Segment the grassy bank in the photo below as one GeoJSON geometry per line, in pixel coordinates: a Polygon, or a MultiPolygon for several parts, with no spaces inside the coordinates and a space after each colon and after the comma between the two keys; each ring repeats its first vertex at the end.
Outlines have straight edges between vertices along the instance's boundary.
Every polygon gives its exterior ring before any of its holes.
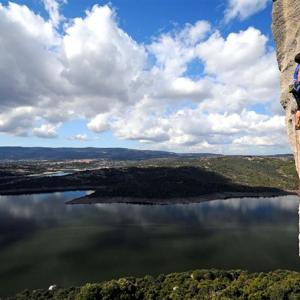
{"type": "Polygon", "coordinates": [[[65,289],[60,288],[53,291],[42,290],[26,291],[20,293],[8,299],[12,300],[17,300],[58,299],[92,300],[103,299],[110,300],[127,299],[195,299],[223,299],[296,299],[300,299],[300,274],[296,272],[279,270],[267,273],[249,273],[245,271],[237,270],[224,271],[220,270],[199,270],[195,271],[165,275],[161,275],[155,278],[147,275],[143,278],[133,278],[133,277],[92,284],[87,284],[81,287],[77,287],[65,289]]]}

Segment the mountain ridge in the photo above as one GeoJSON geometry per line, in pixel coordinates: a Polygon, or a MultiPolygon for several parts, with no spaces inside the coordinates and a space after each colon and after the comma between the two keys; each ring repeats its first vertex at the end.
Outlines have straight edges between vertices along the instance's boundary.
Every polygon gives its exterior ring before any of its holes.
{"type": "Polygon", "coordinates": [[[80,159],[97,159],[120,160],[139,160],[159,158],[193,157],[205,157],[222,156],[221,154],[207,153],[178,153],[165,151],[151,150],[144,150],[124,148],[107,148],[87,147],[83,148],[63,147],[32,147],[10,146],[0,146],[0,161],[3,160],[57,160],[80,159]]]}

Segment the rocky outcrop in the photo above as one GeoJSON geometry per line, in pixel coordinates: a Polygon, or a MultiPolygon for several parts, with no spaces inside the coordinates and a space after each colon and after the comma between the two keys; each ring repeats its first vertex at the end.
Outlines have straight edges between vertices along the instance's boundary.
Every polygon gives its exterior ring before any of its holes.
{"type": "Polygon", "coordinates": [[[294,58],[296,54],[300,52],[300,0],[273,0],[273,19],[272,26],[273,34],[276,46],[278,64],[281,74],[281,103],[285,111],[286,117],[286,125],[288,136],[295,158],[296,167],[299,175],[300,175],[300,131],[295,131],[295,112],[297,105],[292,95],[288,93],[288,87],[291,82],[295,65],[294,58]]]}

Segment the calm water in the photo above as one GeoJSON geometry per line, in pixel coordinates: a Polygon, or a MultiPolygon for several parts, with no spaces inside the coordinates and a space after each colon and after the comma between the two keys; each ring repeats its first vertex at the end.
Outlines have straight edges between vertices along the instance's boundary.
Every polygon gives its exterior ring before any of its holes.
{"type": "Polygon", "coordinates": [[[132,275],[139,276],[202,268],[240,268],[255,271],[273,270],[278,268],[300,270],[300,261],[298,257],[298,198],[294,196],[271,198],[256,198],[234,199],[208,202],[200,204],[164,206],[139,206],[120,204],[85,206],[68,206],[63,203],[67,200],[84,195],[84,192],[67,192],[37,195],[11,196],[0,196],[0,296],[11,294],[26,288],[45,288],[54,283],[64,287],[132,275]]]}

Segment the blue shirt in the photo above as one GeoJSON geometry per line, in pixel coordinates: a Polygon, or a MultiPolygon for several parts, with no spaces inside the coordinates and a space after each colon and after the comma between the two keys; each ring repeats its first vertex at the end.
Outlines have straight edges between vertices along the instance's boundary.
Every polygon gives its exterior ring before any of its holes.
{"type": "Polygon", "coordinates": [[[300,78],[298,76],[300,68],[300,64],[298,64],[295,69],[294,74],[294,82],[298,82],[298,78],[300,78]]]}

